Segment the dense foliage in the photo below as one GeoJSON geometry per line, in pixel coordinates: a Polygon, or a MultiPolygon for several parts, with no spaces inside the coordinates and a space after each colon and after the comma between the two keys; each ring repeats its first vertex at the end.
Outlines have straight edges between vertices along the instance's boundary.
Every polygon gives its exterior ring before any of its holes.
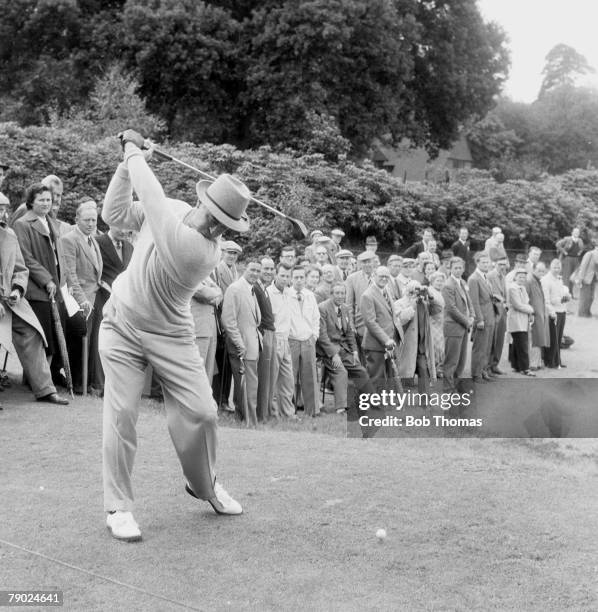
{"type": "Polygon", "coordinates": [[[559,174],[575,168],[598,167],[598,91],[578,84],[579,77],[594,71],[585,58],[568,45],[556,45],[548,54],[543,72],[545,77],[537,100],[530,104],[515,102],[502,97],[490,112],[469,129],[468,136],[476,167],[489,170],[497,180],[520,178],[536,180],[544,173],[559,174]]]}
{"type": "Polygon", "coordinates": [[[172,139],[231,144],[244,148],[264,145],[301,148],[321,120],[350,144],[352,153],[359,156],[375,138],[386,136],[397,143],[404,136],[433,150],[450,145],[464,121],[489,109],[505,78],[508,62],[504,33],[497,26],[483,22],[475,0],[113,0],[0,0],[0,120],[31,124],[47,124],[52,117],[70,117],[74,107],[83,108],[104,72],[117,61],[139,82],[139,91],[151,112],[163,120],[172,139]]]}
{"type": "MultiPolygon", "coordinates": [[[[598,172],[580,170],[534,182],[521,180],[498,183],[486,173],[479,171],[461,175],[460,180],[441,186],[422,183],[404,184],[384,171],[369,165],[357,166],[350,162],[329,163],[319,154],[301,154],[291,151],[276,153],[267,147],[244,152],[231,146],[181,144],[166,148],[172,154],[210,173],[232,172],[247,182],[256,196],[305,221],[309,229],[341,227],[347,234],[346,242],[363,244],[365,236],[375,234],[386,250],[402,250],[416,240],[423,227],[431,226],[446,246],[453,241],[461,224],[468,226],[474,240],[482,244],[494,224],[503,227],[509,247],[520,233],[526,233],[528,242],[551,249],[558,238],[568,234],[575,223],[580,223],[586,237],[598,228],[598,172]]],[[[12,124],[0,124],[0,149],[10,166],[4,190],[15,207],[20,203],[27,185],[49,173],[58,174],[65,182],[63,217],[72,220],[75,202],[83,195],[90,195],[100,202],[120,157],[119,145],[114,137],[87,145],[67,131],[38,127],[20,128],[12,124]]],[[[291,241],[288,224],[251,205],[252,232],[234,238],[254,252],[278,251],[279,247],[291,241]]],[[[194,203],[196,174],[173,163],[152,161],[152,165],[167,194],[194,203]]]]}

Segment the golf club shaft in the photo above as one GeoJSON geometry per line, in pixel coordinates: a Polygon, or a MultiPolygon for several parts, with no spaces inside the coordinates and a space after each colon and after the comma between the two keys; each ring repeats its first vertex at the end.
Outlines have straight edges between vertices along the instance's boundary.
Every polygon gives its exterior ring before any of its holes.
{"type": "MultiPolygon", "coordinates": [[[[210,180],[215,180],[215,177],[171,155],[166,153],[159,149],[155,148],[153,154],[181,165],[191,170],[192,170],[210,180]]],[[[282,212],[262,201],[250,195],[250,200],[277,215],[287,220],[293,220],[282,212]]]]}

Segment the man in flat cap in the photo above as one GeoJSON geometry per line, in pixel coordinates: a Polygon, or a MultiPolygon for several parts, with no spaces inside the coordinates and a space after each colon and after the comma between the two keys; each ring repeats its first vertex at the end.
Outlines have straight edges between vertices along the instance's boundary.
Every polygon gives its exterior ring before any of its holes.
{"type": "Polygon", "coordinates": [[[342,249],[337,252],[336,257],[335,276],[335,280],[343,282],[347,279],[350,273],[350,269],[351,259],[353,255],[351,251],[346,249],[342,249]]]}
{"type": "MultiPolygon", "coordinates": [[[[224,327],[221,323],[222,309],[222,299],[217,307],[217,313],[220,333],[218,333],[215,357],[216,364],[212,387],[214,399],[221,409],[233,413],[235,409],[228,401],[231,388],[232,372],[225,335],[224,327]]],[[[221,242],[222,258],[211,276],[221,290],[223,297],[230,285],[238,280],[239,276],[236,264],[238,258],[243,249],[235,242],[231,240],[221,242]]]]}
{"type": "Polygon", "coordinates": [[[140,232],[129,267],[114,281],[100,330],[99,347],[105,375],[103,454],[104,506],[107,513],[107,526],[114,538],[126,541],[141,540],[141,532],[132,514],[133,500],[131,476],[136,450],[136,420],[147,367],[151,365],[161,381],[169,432],[181,464],[187,492],[194,497],[207,500],[218,514],[241,514],[242,508],[216,480],[217,408],[195,340],[190,301],[197,287],[213,270],[220,258],[219,236],[227,229],[241,233],[250,229],[246,211],[251,193],[242,182],[228,174],[220,175],[214,182],[201,181],[196,184],[198,202],[196,207],[168,198],[145,160],[153,151],[144,152],[145,140],[134,130],[127,130],[120,135],[124,156],[111,181],[105,198],[102,216],[108,225],[140,232]],[[141,201],[133,202],[133,189],[141,201]]]}
{"type": "Polygon", "coordinates": [[[372,251],[366,250],[359,255],[357,259],[361,264],[361,269],[351,274],[345,282],[347,287],[346,298],[348,308],[351,319],[354,326],[356,340],[360,354],[360,359],[363,365],[365,360],[361,347],[363,337],[365,329],[365,324],[361,312],[361,298],[364,292],[370,284],[375,264],[375,255],[372,251]]]}
{"type": "Polygon", "coordinates": [[[311,244],[306,247],[304,251],[304,256],[307,257],[312,264],[315,264],[317,260],[316,257],[316,248],[318,244],[318,239],[323,236],[323,231],[316,229],[310,232],[310,236],[311,244]]]}

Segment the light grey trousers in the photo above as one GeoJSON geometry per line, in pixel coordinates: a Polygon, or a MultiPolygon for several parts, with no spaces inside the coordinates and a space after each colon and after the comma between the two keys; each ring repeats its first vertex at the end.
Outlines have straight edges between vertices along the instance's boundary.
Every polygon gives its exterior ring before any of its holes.
{"type": "Polygon", "coordinates": [[[103,463],[104,507],[106,511],[120,510],[131,511],[133,507],[133,495],[131,479],[137,444],[136,426],[139,402],[144,384],[146,366],[151,365],[162,383],[168,429],[182,467],[183,473],[191,488],[200,499],[208,499],[214,496],[214,470],[217,442],[217,409],[203,363],[191,332],[188,337],[180,338],[141,331],[132,326],[111,298],[106,306],[99,334],[99,351],[105,373],[103,431],[103,463]]]}

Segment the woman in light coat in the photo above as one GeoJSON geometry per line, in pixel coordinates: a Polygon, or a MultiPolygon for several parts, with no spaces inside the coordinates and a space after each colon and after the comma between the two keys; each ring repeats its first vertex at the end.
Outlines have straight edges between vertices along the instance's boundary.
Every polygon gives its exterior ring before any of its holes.
{"type": "Polygon", "coordinates": [[[434,353],[435,364],[437,377],[442,377],[445,354],[444,323],[444,312],[445,302],[442,293],[446,280],[446,276],[443,272],[437,271],[430,276],[430,283],[429,292],[438,308],[436,312],[430,316],[430,323],[434,353]]]}
{"type": "Polygon", "coordinates": [[[530,325],[533,321],[534,308],[530,305],[525,285],[527,278],[527,270],[519,270],[515,275],[514,282],[510,284],[507,290],[509,307],[507,314],[507,330],[512,336],[512,346],[510,354],[511,363],[515,371],[528,376],[536,376],[529,369],[529,344],[528,336],[530,325]]]}

